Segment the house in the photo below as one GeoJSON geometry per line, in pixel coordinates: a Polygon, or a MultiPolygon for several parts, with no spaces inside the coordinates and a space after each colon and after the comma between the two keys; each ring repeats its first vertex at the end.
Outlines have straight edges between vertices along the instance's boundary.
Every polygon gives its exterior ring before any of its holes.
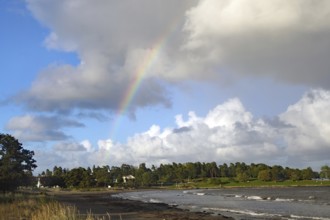
{"type": "Polygon", "coordinates": [[[123,182],[126,183],[128,179],[129,180],[135,180],[135,177],[132,175],[129,175],[121,177],[123,178],[123,182]]]}

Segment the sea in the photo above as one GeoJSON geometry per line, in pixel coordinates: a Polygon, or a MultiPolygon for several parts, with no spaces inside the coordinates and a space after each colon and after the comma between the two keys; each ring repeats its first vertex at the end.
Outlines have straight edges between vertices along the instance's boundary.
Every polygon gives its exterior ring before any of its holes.
{"type": "Polygon", "coordinates": [[[198,211],[212,213],[212,215],[224,215],[238,220],[267,219],[278,219],[307,220],[311,219],[322,220],[330,220],[330,187],[287,187],[283,188],[234,188],[212,189],[180,190],[165,190],[141,191],[122,193],[114,195],[125,199],[136,200],[151,203],[165,203],[172,206],[193,211],[198,211]]]}

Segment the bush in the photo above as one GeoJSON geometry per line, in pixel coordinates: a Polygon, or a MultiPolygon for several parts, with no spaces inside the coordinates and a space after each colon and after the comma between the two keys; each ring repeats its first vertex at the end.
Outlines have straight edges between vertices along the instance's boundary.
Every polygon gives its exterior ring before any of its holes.
{"type": "Polygon", "coordinates": [[[207,181],[208,184],[214,185],[218,185],[222,184],[221,179],[222,178],[209,178],[207,181]]]}

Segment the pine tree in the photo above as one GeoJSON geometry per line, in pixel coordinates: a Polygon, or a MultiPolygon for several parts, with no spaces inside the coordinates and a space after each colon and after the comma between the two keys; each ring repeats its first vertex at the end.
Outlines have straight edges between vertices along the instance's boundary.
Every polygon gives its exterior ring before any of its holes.
{"type": "Polygon", "coordinates": [[[34,153],[33,151],[30,151],[23,148],[21,143],[14,137],[8,134],[0,134],[0,188],[3,192],[15,190],[19,186],[27,185],[32,176],[32,172],[36,167],[36,161],[33,159],[34,153]]]}

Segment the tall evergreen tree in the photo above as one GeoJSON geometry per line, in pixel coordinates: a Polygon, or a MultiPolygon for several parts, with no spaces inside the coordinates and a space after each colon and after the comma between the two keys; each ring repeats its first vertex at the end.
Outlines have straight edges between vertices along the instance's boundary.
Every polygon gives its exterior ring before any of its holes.
{"type": "Polygon", "coordinates": [[[36,161],[33,159],[34,153],[33,151],[30,151],[23,148],[21,143],[14,137],[8,134],[0,134],[0,188],[3,192],[15,190],[18,186],[27,185],[32,176],[32,172],[36,167],[36,161]]]}

